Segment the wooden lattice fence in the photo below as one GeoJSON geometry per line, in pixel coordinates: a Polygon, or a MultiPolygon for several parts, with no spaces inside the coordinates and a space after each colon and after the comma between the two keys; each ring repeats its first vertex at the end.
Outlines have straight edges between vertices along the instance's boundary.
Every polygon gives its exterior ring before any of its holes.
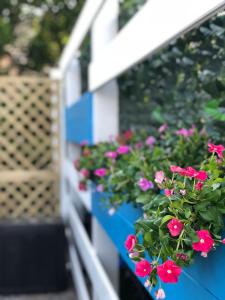
{"type": "Polygon", "coordinates": [[[59,155],[58,146],[58,83],[47,78],[29,77],[0,77],[0,218],[9,218],[52,217],[58,215],[58,159],[59,155]]]}

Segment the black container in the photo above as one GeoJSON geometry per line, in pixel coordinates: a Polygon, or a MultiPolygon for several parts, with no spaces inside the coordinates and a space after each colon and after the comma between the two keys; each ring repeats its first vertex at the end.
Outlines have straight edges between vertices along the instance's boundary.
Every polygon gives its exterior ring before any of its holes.
{"type": "Polygon", "coordinates": [[[5,222],[0,224],[0,294],[40,293],[60,291],[67,289],[68,276],[66,270],[66,241],[64,233],[64,226],[59,222],[54,222],[46,224],[35,223],[23,224],[5,222]]]}

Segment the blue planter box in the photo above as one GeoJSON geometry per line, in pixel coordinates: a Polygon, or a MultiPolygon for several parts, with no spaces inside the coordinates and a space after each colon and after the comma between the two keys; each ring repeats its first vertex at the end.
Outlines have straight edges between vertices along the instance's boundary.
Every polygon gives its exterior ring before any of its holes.
{"type": "MultiPolygon", "coordinates": [[[[225,247],[219,247],[215,253],[210,253],[207,259],[201,257],[197,258],[194,265],[183,270],[182,274],[177,284],[164,284],[163,287],[166,293],[168,300],[213,300],[225,300],[225,288],[224,284],[225,274],[225,270],[223,264],[223,259],[225,256],[225,247]]],[[[134,233],[133,223],[142,215],[142,209],[136,209],[130,204],[123,204],[113,216],[109,216],[108,212],[101,200],[102,195],[96,192],[94,192],[92,196],[92,212],[102,226],[117,248],[118,251],[122,257],[126,262],[131,270],[134,271],[135,265],[128,256],[124,246],[124,242],[128,234],[134,233]]],[[[145,280],[138,278],[143,284],[145,280]]],[[[154,291],[152,291],[152,295],[154,296],[154,291]]]]}
{"type": "Polygon", "coordinates": [[[66,134],[66,140],[69,142],[80,144],[81,142],[86,141],[90,144],[92,144],[93,140],[92,123],[92,119],[93,95],[90,93],[86,93],[81,96],[79,100],[69,107],[66,108],[65,112],[66,134]]]}

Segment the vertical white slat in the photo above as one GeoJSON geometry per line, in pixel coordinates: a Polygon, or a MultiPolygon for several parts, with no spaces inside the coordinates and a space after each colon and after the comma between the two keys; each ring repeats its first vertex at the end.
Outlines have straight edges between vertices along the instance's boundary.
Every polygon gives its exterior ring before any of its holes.
{"type": "MultiPolygon", "coordinates": [[[[93,93],[93,138],[95,143],[102,141],[109,140],[110,136],[118,134],[119,127],[118,92],[117,82],[114,80],[93,93]]],[[[103,50],[107,46],[117,33],[118,27],[119,0],[107,0],[103,6],[94,23],[91,31],[92,61],[100,57],[103,50]]],[[[92,239],[94,247],[106,271],[110,278],[114,287],[118,292],[119,282],[119,258],[115,247],[96,219],[92,217],[92,239]]],[[[99,298],[95,285],[94,285],[93,294],[94,300],[107,300],[103,297],[99,298]]]]}

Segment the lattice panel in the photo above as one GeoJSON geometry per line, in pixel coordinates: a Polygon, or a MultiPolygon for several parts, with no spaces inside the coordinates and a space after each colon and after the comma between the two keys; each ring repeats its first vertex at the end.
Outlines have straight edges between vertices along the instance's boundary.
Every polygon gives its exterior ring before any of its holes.
{"type": "Polygon", "coordinates": [[[25,182],[19,182],[0,183],[0,219],[15,218],[25,219],[34,218],[39,218],[54,217],[58,215],[58,191],[56,190],[57,186],[56,187],[55,181],[49,182],[45,182],[38,180],[32,180],[25,182]]]}
{"type": "Polygon", "coordinates": [[[47,79],[16,77],[2,77],[0,80],[0,115],[1,125],[0,129],[1,145],[1,153],[0,170],[11,169],[43,169],[50,168],[52,163],[52,125],[55,121],[55,117],[52,113],[56,105],[51,100],[52,94],[51,81],[47,79]]]}
{"type": "Polygon", "coordinates": [[[58,161],[59,157],[58,124],[58,83],[47,78],[31,77],[0,77],[0,218],[14,218],[53,217],[58,214],[58,161]]]}

